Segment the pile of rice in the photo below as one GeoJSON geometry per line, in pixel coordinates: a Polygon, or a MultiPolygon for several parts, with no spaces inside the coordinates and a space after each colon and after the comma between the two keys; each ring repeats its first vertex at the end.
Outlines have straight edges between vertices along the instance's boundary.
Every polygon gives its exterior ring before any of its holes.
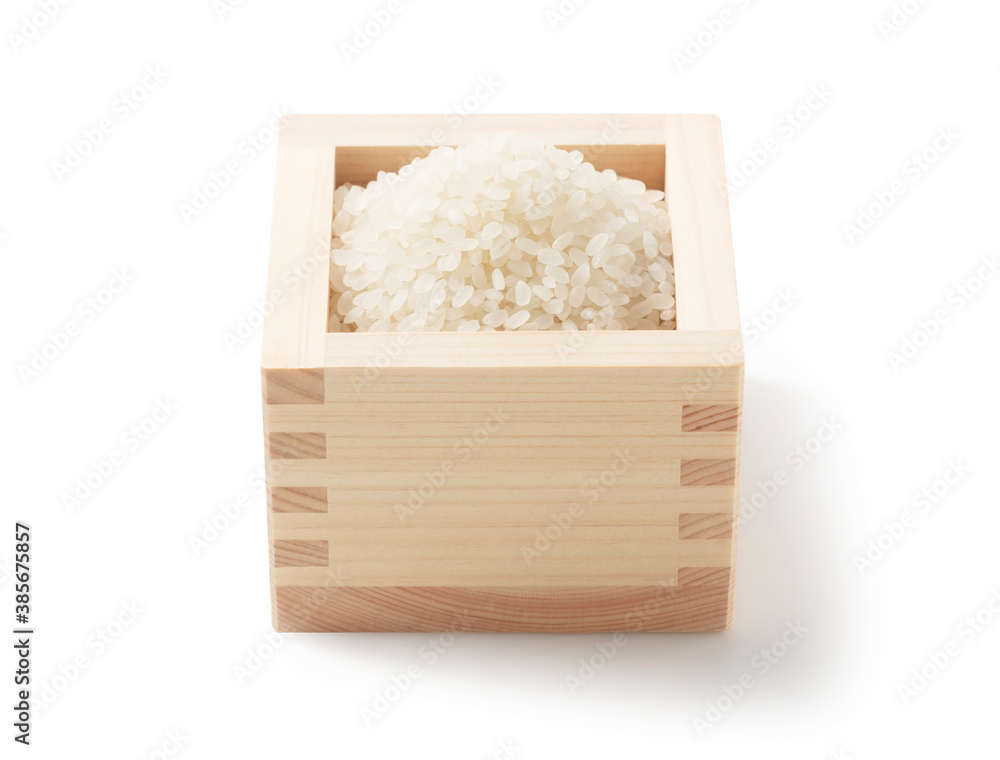
{"type": "Polygon", "coordinates": [[[520,134],[502,133],[458,148],[440,147],[395,173],[382,172],[367,187],[344,185],[336,188],[329,331],[445,331],[673,329],[676,325],[670,224],[662,191],[648,190],[642,182],[595,169],[578,151],[567,152],[520,134]]]}

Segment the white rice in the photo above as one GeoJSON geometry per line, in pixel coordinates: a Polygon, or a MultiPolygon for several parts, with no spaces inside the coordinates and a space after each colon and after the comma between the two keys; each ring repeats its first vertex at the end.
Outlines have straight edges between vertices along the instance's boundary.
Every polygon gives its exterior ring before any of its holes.
{"type": "Polygon", "coordinates": [[[329,331],[445,331],[673,329],[676,325],[670,223],[661,191],[647,190],[642,182],[617,176],[613,170],[598,171],[577,151],[567,152],[517,133],[501,133],[458,148],[440,147],[395,173],[382,172],[367,187],[344,185],[336,188],[329,331]]]}

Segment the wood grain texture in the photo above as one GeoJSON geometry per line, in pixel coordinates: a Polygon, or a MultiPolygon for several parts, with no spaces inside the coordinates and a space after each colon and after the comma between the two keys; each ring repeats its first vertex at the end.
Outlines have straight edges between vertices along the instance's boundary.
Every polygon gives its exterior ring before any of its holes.
{"type": "Polygon", "coordinates": [[[271,512],[275,514],[284,514],[289,513],[314,515],[328,512],[328,503],[327,488],[321,487],[289,488],[275,487],[268,490],[268,499],[271,512]]]}
{"type": "Polygon", "coordinates": [[[721,124],[717,116],[683,115],[668,119],[665,126],[667,155],[666,199],[671,219],[676,283],[677,324],[678,330],[739,330],[740,325],[728,199],[727,179],[722,146],[721,124]]]}
{"type": "Polygon", "coordinates": [[[278,150],[267,294],[273,308],[265,318],[263,330],[262,368],[313,369],[323,367],[329,291],[329,262],[333,208],[335,150],[331,147],[290,147],[278,150]]]}
{"type": "Polygon", "coordinates": [[[269,434],[269,441],[268,450],[270,459],[284,459],[321,460],[326,458],[326,435],[322,433],[294,432],[277,432],[269,434]]]}
{"type": "Polygon", "coordinates": [[[333,187],[346,179],[360,182],[410,161],[441,117],[299,116],[287,120],[280,137],[269,287],[282,289],[283,275],[319,253],[302,290],[284,291],[286,307],[266,317],[263,368],[272,605],[275,627],[283,631],[508,631],[725,630],[732,622],[743,353],[725,198],[717,186],[725,181],[717,119],[701,116],[470,116],[447,137],[447,144],[465,144],[479,134],[517,127],[558,145],[578,147],[590,161],[665,190],[673,219],[679,330],[567,334],[559,332],[459,334],[325,333],[333,187]]]}
{"type": "MultiPolygon", "coordinates": [[[[732,562],[732,542],[724,540],[679,539],[677,525],[653,525],[626,528],[612,525],[572,527],[562,531],[550,530],[553,540],[538,540],[546,531],[527,526],[481,526],[444,529],[415,525],[381,529],[346,530],[340,529],[275,529],[275,536],[288,540],[322,539],[329,543],[334,570],[340,572],[344,586],[402,586],[406,585],[483,586],[498,583],[511,587],[559,586],[576,587],[650,585],[676,576],[678,566],[729,566],[732,562]]],[[[277,570],[275,577],[276,586],[323,585],[330,576],[326,568],[277,570]]]]}
{"type": "Polygon", "coordinates": [[[730,512],[725,513],[684,513],[679,516],[678,529],[678,535],[681,540],[696,539],[731,539],[733,535],[733,526],[735,518],[730,512]]]}
{"type": "MultiPolygon", "coordinates": [[[[568,505],[579,499],[579,487],[478,488],[472,492],[459,488],[444,488],[414,513],[405,513],[405,524],[396,505],[406,503],[409,494],[403,490],[364,488],[348,490],[330,488],[330,510],[320,513],[273,513],[272,518],[274,528],[299,530],[393,528],[410,525],[436,529],[514,525],[535,529],[544,529],[552,523],[552,504],[568,505]]],[[[623,484],[614,490],[613,498],[587,504],[574,521],[575,527],[604,526],[639,527],[652,525],[679,526],[680,514],[718,513],[732,510],[732,489],[720,488],[643,487],[623,484]]]]}
{"type": "Polygon", "coordinates": [[[291,404],[303,404],[310,405],[323,404],[325,400],[325,382],[323,369],[300,370],[284,369],[264,370],[264,395],[266,404],[286,405],[291,404]]]}
{"type": "Polygon", "coordinates": [[[728,584],[680,588],[655,586],[638,588],[622,587],[578,589],[568,588],[527,590],[492,587],[478,588],[418,587],[357,588],[279,587],[276,592],[275,628],[281,632],[311,631],[418,632],[454,631],[473,632],[514,632],[723,631],[732,625],[728,584]]]}
{"type": "Polygon", "coordinates": [[[695,567],[683,567],[678,570],[677,586],[731,586],[735,568],[725,567],[715,568],[695,567]]]}
{"type": "Polygon", "coordinates": [[[693,486],[697,487],[722,485],[727,486],[735,485],[736,471],[736,459],[692,459],[681,461],[680,474],[680,485],[685,486],[693,486]]]}
{"type": "MultiPolygon", "coordinates": [[[[385,376],[375,363],[389,363],[393,369],[412,367],[459,369],[492,368],[566,369],[585,367],[626,370],[637,367],[661,367],[690,372],[691,382],[680,387],[689,403],[710,403],[701,393],[715,387],[716,374],[732,382],[738,378],[744,363],[742,337],[740,330],[650,330],[646,331],[600,331],[571,334],[560,331],[467,333],[326,333],[327,394],[330,399],[330,368],[357,369],[349,389],[352,396],[380,386],[373,381],[385,376]]],[[[453,380],[462,380],[463,374],[454,374],[453,380]]],[[[717,400],[731,403],[734,396],[717,400]]]]}
{"type": "Polygon", "coordinates": [[[682,432],[696,432],[700,431],[711,432],[735,432],[738,428],[740,413],[740,407],[735,404],[713,404],[709,405],[684,405],[682,415],[682,432]]]}
{"type": "Polygon", "coordinates": [[[308,567],[327,567],[329,562],[329,551],[327,542],[315,540],[274,540],[272,555],[275,568],[308,567]]]}
{"type": "MultiPolygon", "coordinates": [[[[463,145],[473,142],[478,135],[514,129],[535,134],[553,145],[586,146],[594,156],[606,155],[623,148],[660,145],[670,149],[667,139],[669,125],[683,119],[696,120],[713,133],[717,117],[709,115],[688,116],[645,114],[466,114],[458,127],[441,115],[425,114],[396,115],[378,114],[305,114],[291,116],[283,123],[279,137],[279,148],[321,148],[370,146],[380,148],[390,147],[402,153],[406,163],[419,154],[426,145],[463,145]]],[[[388,162],[386,169],[400,168],[388,162]]]]}

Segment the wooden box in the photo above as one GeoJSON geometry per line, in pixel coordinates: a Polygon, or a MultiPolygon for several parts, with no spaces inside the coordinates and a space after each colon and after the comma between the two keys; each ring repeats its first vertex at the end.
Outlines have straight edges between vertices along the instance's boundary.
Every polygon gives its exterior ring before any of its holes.
{"type": "Polygon", "coordinates": [[[439,116],[295,116],[286,118],[280,137],[262,364],[273,624],[278,631],[715,631],[730,628],[732,618],[743,360],[720,126],[715,116],[465,116],[457,123],[439,116]],[[555,145],[580,149],[588,161],[665,191],[672,222],[676,279],[677,329],[656,331],[403,334],[326,333],[334,187],[345,182],[366,183],[380,170],[395,171],[434,144],[458,145],[507,128],[528,131],[555,145]]]}

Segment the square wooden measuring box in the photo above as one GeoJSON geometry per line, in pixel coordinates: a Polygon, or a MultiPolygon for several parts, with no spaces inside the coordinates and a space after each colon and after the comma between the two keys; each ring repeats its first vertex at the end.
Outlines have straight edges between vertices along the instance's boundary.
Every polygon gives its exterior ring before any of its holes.
{"type": "Polygon", "coordinates": [[[273,623],[278,631],[717,631],[731,626],[743,384],[743,357],[719,120],[709,115],[467,116],[458,127],[436,116],[288,116],[281,131],[278,159],[262,366],[273,623]],[[395,171],[434,144],[460,145],[509,128],[525,131],[557,146],[580,150],[588,161],[665,191],[672,223],[678,329],[653,331],[440,333],[327,333],[334,186],[367,182],[381,170],[395,171]]]}

